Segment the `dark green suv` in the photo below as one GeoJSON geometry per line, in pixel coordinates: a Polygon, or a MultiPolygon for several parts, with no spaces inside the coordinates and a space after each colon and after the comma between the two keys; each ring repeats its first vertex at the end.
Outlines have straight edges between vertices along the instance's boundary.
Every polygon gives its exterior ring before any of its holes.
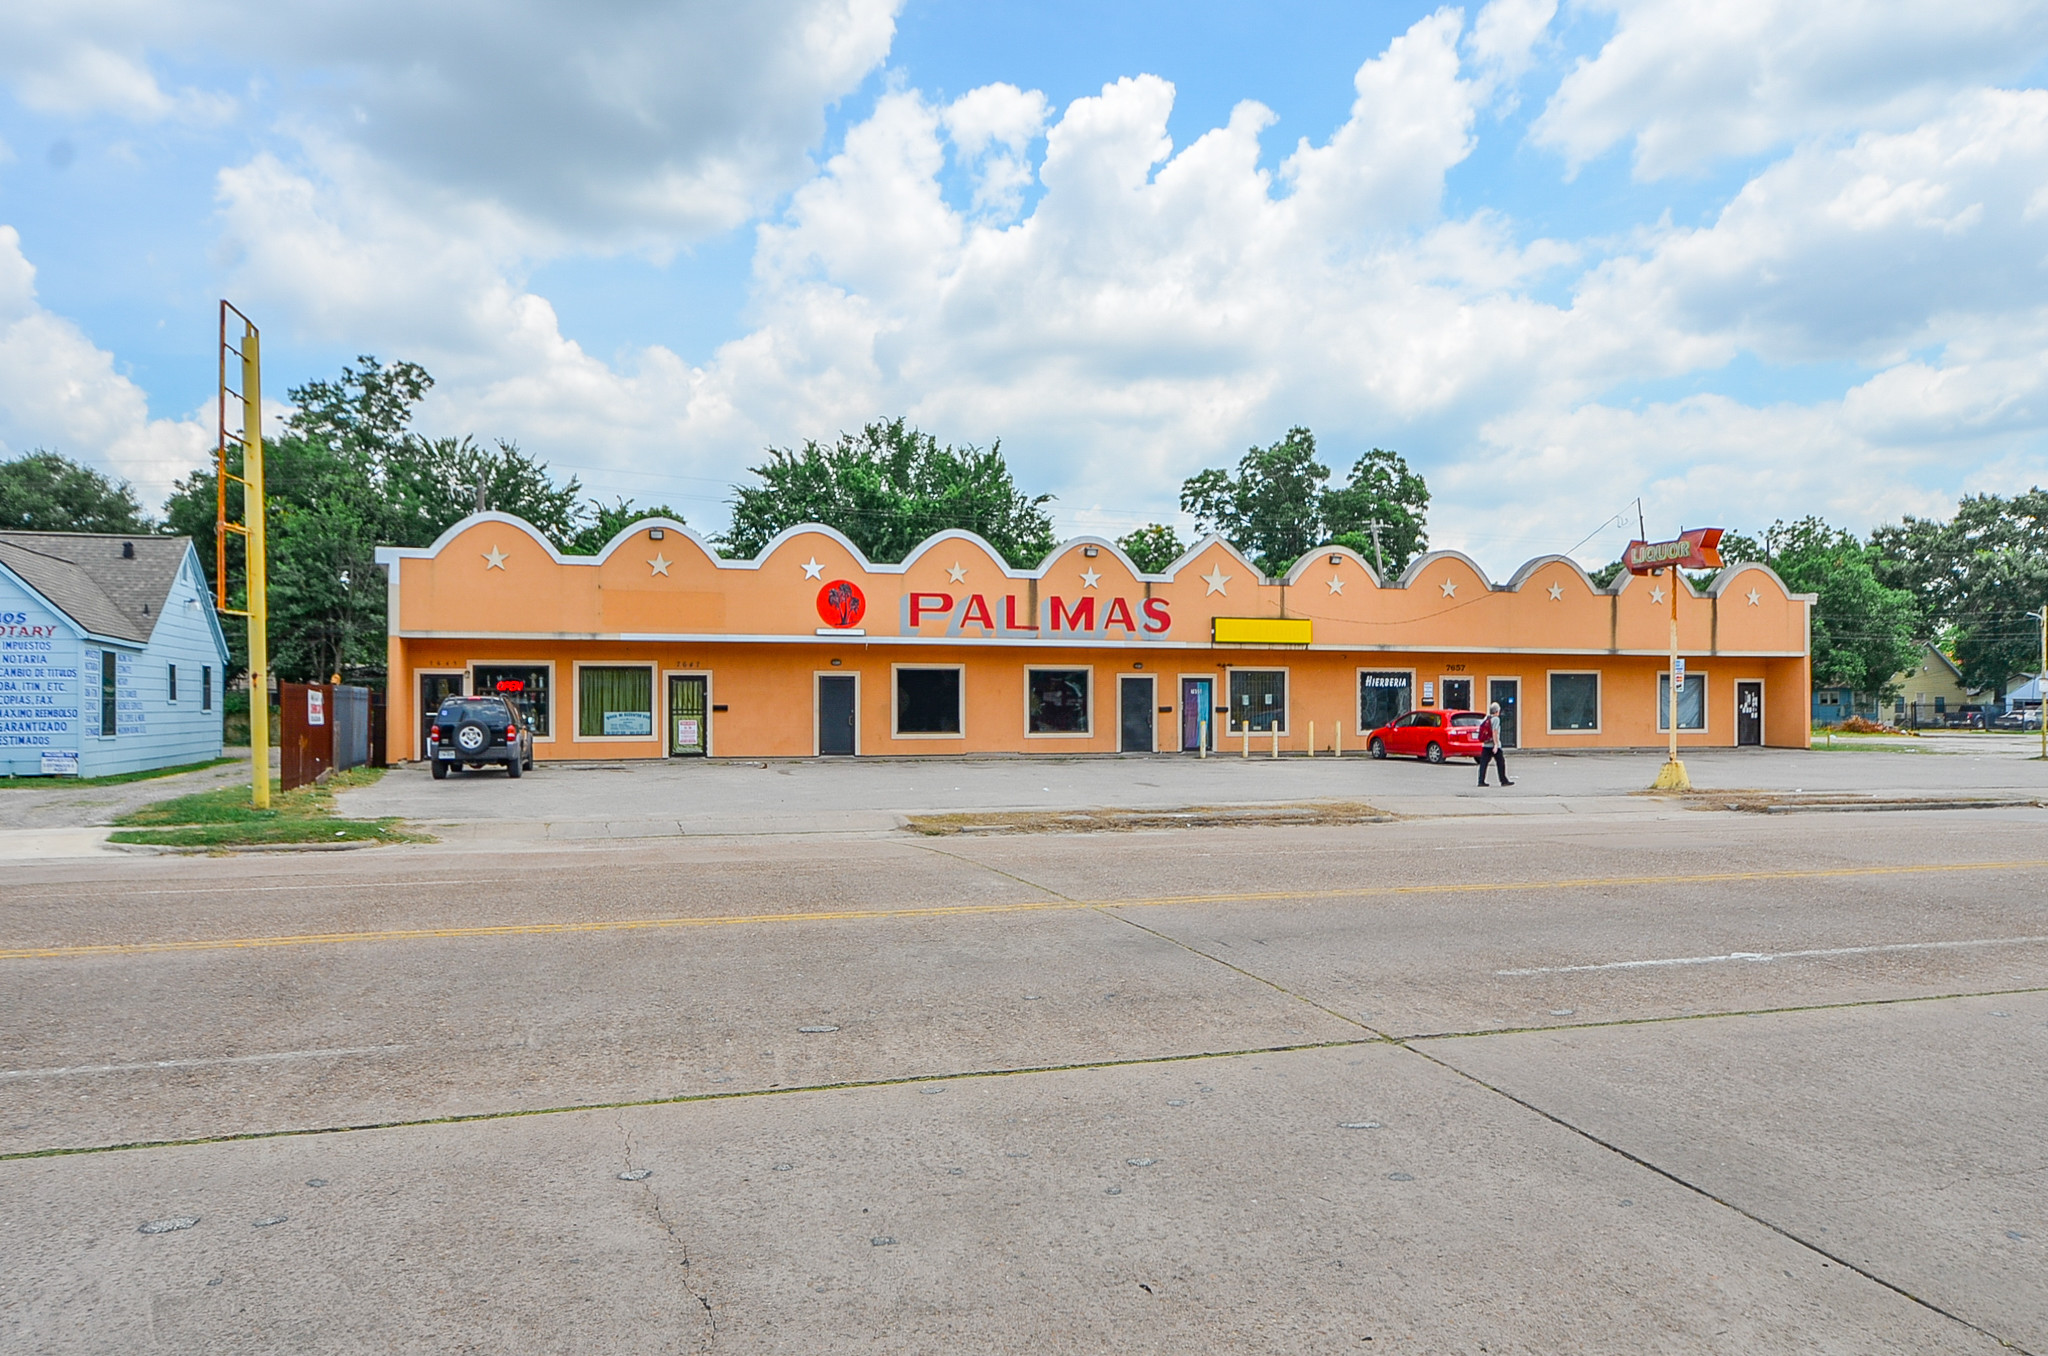
{"type": "Polygon", "coordinates": [[[532,733],[505,699],[494,696],[450,697],[443,702],[428,733],[428,752],[434,779],[444,779],[452,767],[479,770],[488,763],[503,763],[510,777],[516,778],[533,766],[532,733]]]}

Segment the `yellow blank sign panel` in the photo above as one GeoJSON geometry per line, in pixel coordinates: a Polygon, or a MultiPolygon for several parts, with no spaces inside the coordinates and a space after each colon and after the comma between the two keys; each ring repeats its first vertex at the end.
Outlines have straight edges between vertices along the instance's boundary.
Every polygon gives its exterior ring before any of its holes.
{"type": "Polygon", "coordinates": [[[1213,621],[1213,641],[1219,644],[1255,644],[1306,645],[1311,643],[1311,620],[1303,618],[1235,618],[1215,617],[1213,621]]]}

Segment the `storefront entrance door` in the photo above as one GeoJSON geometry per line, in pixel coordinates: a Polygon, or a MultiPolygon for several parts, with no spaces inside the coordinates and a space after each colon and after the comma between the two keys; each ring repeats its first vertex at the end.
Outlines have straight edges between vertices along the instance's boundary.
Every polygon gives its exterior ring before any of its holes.
{"type": "Polygon", "coordinates": [[[1763,742],[1762,682],[1744,681],[1736,683],[1736,730],[1738,746],[1761,746],[1763,742]]]}
{"type": "MultiPolygon", "coordinates": [[[[1191,752],[1201,750],[1203,728],[1213,720],[1211,712],[1213,704],[1213,679],[1183,679],[1180,703],[1182,750],[1191,752]]],[[[1210,726],[1210,748],[1215,747],[1214,731],[1210,726]]]]}
{"type": "Polygon", "coordinates": [[[1505,748],[1519,748],[1519,701],[1521,682],[1515,678],[1489,680],[1489,703],[1498,703],[1501,708],[1500,724],[1501,746],[1505,748]]]}
{"type": "Polygon", "coordinates": [[[856,704],[857,680],[851,675],[820,675],[817,680],[817,725],[819,754],[825,756],[853,756],[856,752],[856,704]]]}
{"type": "Polygon", "coordinates": [[[460,673],[420,673],[420,757],[426,757],[427,735],[442,702],[449,697],[464,695],[465,675],[460,673]]]}
{"type": "Polygon", "coordinates": [[[1154,749],[1154,680],[1148,676],[1122,675],[1120,679],[1120,753],[1151,753],[1154,749]]]}
{"type": "Polygon", "coordinates": [[[1441,681],[1442,708],[1448,710],[1472,710],[1472,681],[1467,678],[1446,677],[1441,681]]]}
{"type": "Polygon", "coordinates": [[[668,702],[671,756],[704,756],[708,749],[708,679],[702,675],[672,675],[669,679],[668,702]]]}

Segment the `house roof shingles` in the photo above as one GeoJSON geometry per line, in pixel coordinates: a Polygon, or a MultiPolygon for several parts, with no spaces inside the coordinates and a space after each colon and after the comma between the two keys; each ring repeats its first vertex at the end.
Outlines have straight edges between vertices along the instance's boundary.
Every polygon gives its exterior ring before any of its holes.
{"type": "Polygon", "coordinates": [[[190,538],[143,535],[18,532],[0,532],[0,562],[92,634],[147,644],[190,544],[190,538]],[[124,542],[133,544],[133,558],[123,556],[124,542]]]}

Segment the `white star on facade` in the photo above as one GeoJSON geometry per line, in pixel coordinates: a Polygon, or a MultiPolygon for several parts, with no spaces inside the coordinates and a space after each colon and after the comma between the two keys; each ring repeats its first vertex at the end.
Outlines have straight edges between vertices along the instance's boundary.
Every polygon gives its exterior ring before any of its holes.
{"type": "Polygon", "coordinates": [[[802,567],[806,579],[821,579],[822,567],[814,558],[804,563],[802,567]]]}
{"type": "Polygon", "coordinates": [[[1332,576],[1327,582],[1330,594],[1339,596],[1343,591],[1344,582],[1340,576],[1332,576]]]}
{"type": "Polygon", "coordinates": [[[963,582],[966,574],[965,568],[960,565],[956,561],[947,571],[950,582],[958,583],[963,582]]]}
{"type": "Polygon", "coordinates": [[[1748,605],[1757,607],[1760,603],[1760,596],[1758,590],[1752,589],[1746,594],[1748,605]]]}
{"type": "Polygon", "coordinates": [[[1456,594],[1456,585],[1454,581],[1446,580],[1441,585],[1442,596],[1448,598],[1454,598],[1456,594]]]}
{"type": "Polygon", "coordinates": [[[1561,585],[1554,583],[1548,587],[1548,596],[1551,601],[1561,601],[1562,591],[1561,585]]]}
{"type": "Polygon", "coordinates": [[[658,552],[656,556],[648,561],[654,575],[668,576],[671,562],[658,552]]]}
{"type": "Polygon", "coordinates": [[[1208,575],[1200,576],[1208,586],[1205,596],[1209,596],[1220,593],[1227,595],[1226,585],[1231,577],[1223,573],[1220,564],[1216,564],[1208,575]]]}
{"type": "Polygon", "coordinates": [[[1649,597],[1653,603],[1660,603],[1664,600],[1665,592],[1661,586],[1653,587],[1649,597]]]}
{"type": "Polygon", "coordinates": [[[492,569],[504,570],[504,563],[507,557],[494,544],[492,550],[484,555],[487,570],[492,569]]]}
{"type": "Polygon", "coordinates": [[[1090,568],[1081,575],[1084,588],[1096,588],[1099,582],[1100,577],[1099,573],[1090,568]]]}

